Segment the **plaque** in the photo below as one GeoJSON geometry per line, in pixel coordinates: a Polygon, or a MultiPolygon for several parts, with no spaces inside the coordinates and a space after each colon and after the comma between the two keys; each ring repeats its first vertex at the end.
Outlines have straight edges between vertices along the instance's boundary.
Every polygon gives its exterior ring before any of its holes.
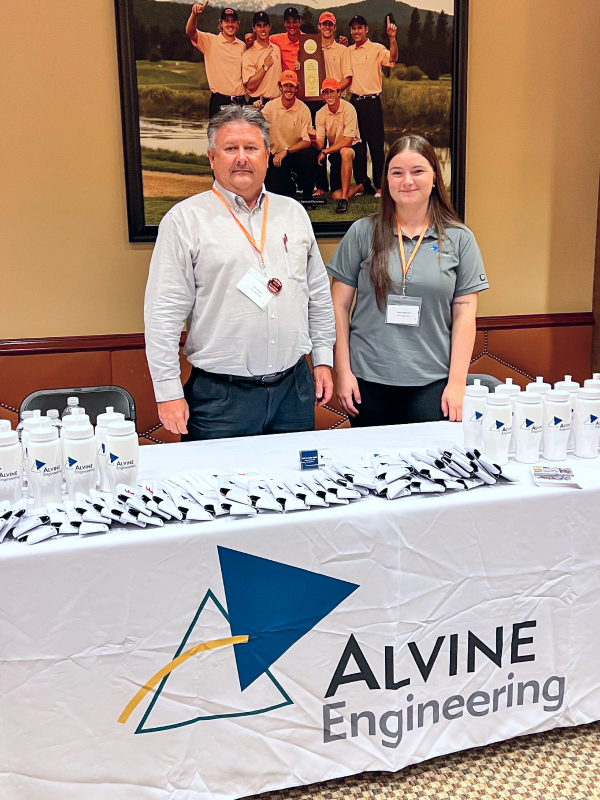
{"type": "Polygon", "coordinates": [[[298,77],[299,82],[297,95],[300,100],[319,100],[321,95],[321,85],[326,76],[324,59],[320,34],[301,34],[298,59],[300,66],[298,77]]]}

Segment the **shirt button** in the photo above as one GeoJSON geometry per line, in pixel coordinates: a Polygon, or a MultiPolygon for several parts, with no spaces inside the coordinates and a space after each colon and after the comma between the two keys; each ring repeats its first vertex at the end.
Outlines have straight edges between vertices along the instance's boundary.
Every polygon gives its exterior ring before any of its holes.
{"type": "Polygon", "coordinates": [[[275,340],[271,340],[271,344],[275,344],[275,340]]]}
{"type": "Polygon", "coordinates": [[[267,365],[270,367],[268,368],[273,368],[273,365],[271,364],[267,365]]]}
{"type": "Polygon", "coordinates": [[[271,318],[273,319],[275,318],[275,314],[273,314],[275,313],[271,314],[271,318]]]}

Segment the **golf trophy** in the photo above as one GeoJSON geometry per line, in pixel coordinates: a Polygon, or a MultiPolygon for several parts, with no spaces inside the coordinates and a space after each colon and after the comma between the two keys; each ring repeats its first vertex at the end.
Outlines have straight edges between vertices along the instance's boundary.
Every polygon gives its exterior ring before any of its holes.
{"type": "Polygon", "coordinates": [[[298,98],[303,101],[320,99],[321,85],[326,76],[324,59],[320,34],[301,34],[298,59],[300,64],[298,94],[298,98]]]}

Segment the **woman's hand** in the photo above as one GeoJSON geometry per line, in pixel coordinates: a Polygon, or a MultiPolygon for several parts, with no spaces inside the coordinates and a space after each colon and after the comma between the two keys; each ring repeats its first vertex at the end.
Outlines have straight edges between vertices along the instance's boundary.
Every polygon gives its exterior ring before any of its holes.
{"type": "Polygon", "coordinates": [[[354,402],[361,404],[361,399],[357,379],[351,371],[337,374],[336,389],[338,402],[342,408],[349,416],[354,417],[360,412],[355,406],[354,402]]]}
{"type": "Polygon", "coordinates": [[[444,416],[450,421],[462,422],[462,405],[466,388],[465,383],[454,383],[448,382],[442,396],[441,405],[444,416]]]}

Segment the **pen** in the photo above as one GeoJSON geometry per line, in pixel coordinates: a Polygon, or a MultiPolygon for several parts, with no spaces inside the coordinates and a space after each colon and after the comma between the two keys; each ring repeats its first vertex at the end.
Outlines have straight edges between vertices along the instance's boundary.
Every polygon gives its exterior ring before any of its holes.
{"type": "Polygon", "coordinates": [[[287,245],[288,238],[286,233],[283,237],[283,242],[286,253],[288,252],[287,245]]]}

